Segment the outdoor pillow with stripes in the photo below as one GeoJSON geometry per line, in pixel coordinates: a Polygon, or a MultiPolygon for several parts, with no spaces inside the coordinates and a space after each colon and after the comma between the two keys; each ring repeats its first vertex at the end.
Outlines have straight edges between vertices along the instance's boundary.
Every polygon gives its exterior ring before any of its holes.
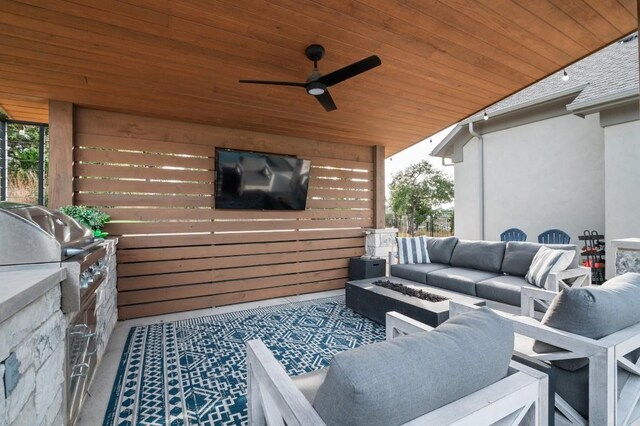
{"type": "Polygon", "coordinates": [[[398,264],[420,264],[431,263],[429,257],[427,249],[427,238],[423,236],[419,236],[421,237],[397,238],[398,250],[398,264]]]}
{"type": "Polygon", "coordinates": [[[546,282],[550,273],[564,271],[569,267],[575,255],[575,251],[561,250],[557,250],[542,246],[539,249],[533,259],[525,278],[527,282],[541,288],[546,288],[546,282]]]}

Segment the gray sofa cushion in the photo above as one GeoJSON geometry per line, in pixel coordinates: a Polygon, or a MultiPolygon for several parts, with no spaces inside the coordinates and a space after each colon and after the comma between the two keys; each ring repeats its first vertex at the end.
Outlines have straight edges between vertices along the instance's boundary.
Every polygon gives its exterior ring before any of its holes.
{"type": "Polygon", "coordinates": [[[478,241],[459,240],[454,249],[450,262],[451,266],[463,268],[474,269],[492,272],[501,272],[501,267],[504,255],[506,243],[504,242],[478,241]]]}
{"type": "Polygon", "coordinates": [[[443,237],[445,238],[427,237],[427,248],[430,260],[432,263],[449,264],[455,247],[458,241],[458,237],[443,237]]]}
{"type": "Polygon", "coordinates": [[[443,269],[432,272],[427,275],[427,285],[428,285],[474,296],[477,294],[475,286],[477,282],[483,281],[499,275],[495,273],[470,269],[452,267],[452,268],[443,269]]]}
{"type": "MultiPolygon", "coordinates": [[[[580,414],[587,419],[589,418],[589,367],[588,365],[575,371],[568,371],[562,368],[554,367],[555,381],[555,388],[557,393],[580,414]]],[[[617,369],[618,380],[617,385],[618,395],[630,377],[630,373],[620,368],[617,369]]],[[[631,356],[626,358],[633,358],[635,364],[637,360],[637,352],[631,356]]]]}
{"type": "MultiPolygon", "coordinates": [[[[503,261],[501,269],[505,274],[520,276],[526,276],[532,261],[542,244],[526,242],[514,242],[507,242],[503,261]]],[[[579,264],[579,253],[577,245],[568,244],[564,245],[554,244],[544,245],[553,249],[568,250],[574,250],[576,253],[569,269],[577,268],[579,264]]]]}
{"type": "Polygon", "coordinates": [[[537,288],[536,287],[526,282],[524,278],[517,276],[502,275],[476,283],[476,292],[477,296],[486,299],[515,306],[520,306],[520,298],[522,286],[523,287],[537,288]]]}
{"type": "Polygon", "coordinates": [[[297,388],[301,391],[307,400],[312,404],[320,386],[324,381],[329,368],[323,368],[311,372],[292,377],[292,379],[297,388]]]}
{"type": "Polygon", "coordinates": [[[427,274],[445,268],[449,268],[449,265],[431,263],[429,264],[398,264],[390,266],[390,274],[393,276],[424,284],[427,282],[427,274]]]}
{"type": "MultiPolygon", "coordinates": [[[[567,288],[557,295],[542,320],[542,324],[558,329],[594,339],[599,339],[640,322],[640,309],[638,309],[638,300],[640,300],[640,273],[628,273],[613,278],[599,287],[567,288]]],[[[555,365],[570,371],[574,371],[588,364],[588,359],[554,361],[555,365]]],[[[554,352],[557,348],[536,340],[533,350],[539,353],[554,352]]]]}
{"type": "Polygon", "coordinates": [[[331,362],[326,378],[317,392],[313,406],[327,425],[372,426],[387,426],[400,425],[492,384],[506,376],[513,348],[514,337],[512,325],[488,309],[483,308],[450,319],[433,331],[412,334],[388,341],[368,345],[336,355],[331,362]]]}

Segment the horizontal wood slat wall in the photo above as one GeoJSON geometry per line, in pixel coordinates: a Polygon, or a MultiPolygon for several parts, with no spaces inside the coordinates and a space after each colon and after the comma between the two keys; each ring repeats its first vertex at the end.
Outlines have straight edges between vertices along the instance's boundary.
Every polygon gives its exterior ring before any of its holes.
{"type": "Polygon", "coordinates": [[[339,288],[344,287],[348,274],[348,257],[364,254],[363,228],[374,226],[376,189],[375,148],[315,141],[80,108],[76,108],[74,124],[74,194],[76,204],[96,206],[113,217],[106,231],[120,239],[118,250],[118,298],[120,318],[124,319],[339,288]],[[306,211],[235,211],[214,209],[215,147],[292,155],[311,160],[310,186],[306,211]]]}

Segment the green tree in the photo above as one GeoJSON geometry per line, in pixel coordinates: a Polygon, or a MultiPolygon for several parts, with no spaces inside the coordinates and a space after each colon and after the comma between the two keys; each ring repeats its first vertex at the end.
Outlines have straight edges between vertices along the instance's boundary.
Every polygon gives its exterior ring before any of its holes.
{"type": "MultiPolygon", "coordinates": [[[[15,124],[8,124],[7,129],[7,134],[9,145],[9,153],[8,166],[9,174],[15,176],[21,173],[37,172],[38,168],[39,132],[38,126],[15,124]]],[[[46,164],[46,156],[45,158],[45,166],[46,164]]],[[[47,135],[45,133],[45,140],[47,135]]]]}
{"type": "Polygon", "coordinates": [[[413,236],[417,228],[431,216],[436,214],[440,206],[453,200],[453,181],[441,171],[436,169],[426,159],[412,165],[393,176],[390,185],[390,206],[393,212],[399,215],[406,215],[409,219],[409,233],[413,236]]]}

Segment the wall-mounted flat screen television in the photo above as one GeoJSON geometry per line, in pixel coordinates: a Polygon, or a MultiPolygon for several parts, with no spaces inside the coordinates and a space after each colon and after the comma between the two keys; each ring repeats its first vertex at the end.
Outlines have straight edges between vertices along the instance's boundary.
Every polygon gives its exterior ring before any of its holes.
{"type": "Polygon", "coordinates": [[[309,181],[310,161],[302,160],[292,156],[287,156],[222,149],[216,149],[216,160],[215,209],[223,209],[282,210],[305,210],[309,181]]]}

